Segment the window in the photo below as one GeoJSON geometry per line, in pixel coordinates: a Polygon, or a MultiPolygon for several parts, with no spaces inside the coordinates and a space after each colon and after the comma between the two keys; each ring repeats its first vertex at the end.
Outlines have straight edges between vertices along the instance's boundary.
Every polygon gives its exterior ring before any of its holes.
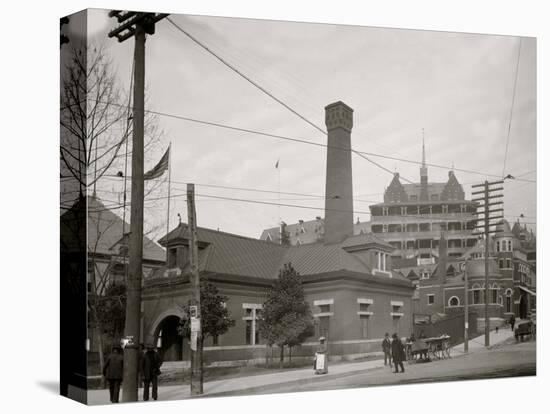
{"type": "Polygon", "coordinates": [[[499,268],[502,269],[504,268],[504,259],[499,259],[499,268]]]}
{"type": "Polygon", "coordinates": [[[367,339],[368,337],[368,333],[369,317],[368,315],[360,315],[361,339],[367,339]]]}
{"type": "Polygon", "coordinates": [[[428,294],[427,297],[427,301],[428,305],[433,305],[435,302],[435,294],[428,294]]]}
{"type": "Polygon", "coordinates": [[[245,321],[245,343],[248,345],[256,345],[260,343],[259,329],[257,323],[258,319],[260,319],[260,314],[262,306],[261,304],[255,304],[243,303],[242,308],[243,306],[244,315],[242,319],[245,321]]]}
{"type": "Polygon", "coordinates": [[[491,301],[490,303],[495,304],[499,303],[498,302],[498,288],[493,287],[493,288],[490,289],[491,301]]]}
{"type": "Polygon", "coordinates": [[[389,211],[389,208],[387,207],[382,207],[382,214],[383,216],[387,216],[389,211]]]}
{"type": "Polygon", "coordinates": [[[473,299],[472,303],[475,304],[481,304],[481,289],[479,285],[478,284],[474,284],[472,288],[473,294],[473,299]]]}
{"type": "Polygon", "coordinates": [[[432,194],[431,196],[431,200],[434,201],[438,201],[439,197],[438,194],[432,194]]]}
{"type": "Polygon", "coordinates": [[[443,205],[442,208],[442,212],[443,214],[447,214],[448,212],[448,205],[443,205]]]}
{"type": "Polygon", "coordinates": [[[512,268],[511,259],[507,258],[506,261],[506,268],[508,269],[512,268]]]}
{"type": "Polygon", "coordinates": [[[421,279],[429,279],[430,275],[430,272],[426,270],[423,270],[421,273],[421,279]]]}
{"type": "Polygon", "coordinates": [[[416,195],[411,195],[410,198],[411,201],[416,201],[418,200],[418,196],[416,195]]]}
{"type": "Polygon", "coordinates": [[[497,241],[496,244],[496,251],[499,252],[500,252],[500,241],[497,241]]]}
{"type": "Polygon", "coordinates": [[[317,336],[319,337],[324,336],[328,341],[329,335],[330,321],[330,317],[326,316],[322,316],[324,317],[319,317],[318,329],[317,336]]]}
{"type": "Polygon", "coordinates": [[[505,308],[505,312],[507,313],[511,313],[512,303],[512,293],[511,289],[508,289],[506,292],[505,308]]]}
{"type": "Polygon", "coordinates": [[[330,312],[330,305],[328,304],[324,304],[319,306],[320,313],[326,313],[330,312]]]}
{"type": "Polygon", "coordinates": [[[508,245],[508,251],[512,251],[512,241],[510,240],[507,241],[508,245]]]}
{"type": "Polygon", "coordinates": [[[449,307],[455,307],[460,306],[460,302],[458,297],[456,296],[454,296],[449,299],[448,304],[449,307]]]}
{"type": "Polygon", "coordinates": [[[387,260],[388,254],[387,254],[380,252],[375,252],[375,261],[374,266],[375,270],[386,271],[387,269],[387,260]]]}
{"type": "Polygon", "coordinates": [[[220,336],[216,335],[212,337],[212,342],[213,346],[218,346],[219,344],[219,337],[220,336]]]}

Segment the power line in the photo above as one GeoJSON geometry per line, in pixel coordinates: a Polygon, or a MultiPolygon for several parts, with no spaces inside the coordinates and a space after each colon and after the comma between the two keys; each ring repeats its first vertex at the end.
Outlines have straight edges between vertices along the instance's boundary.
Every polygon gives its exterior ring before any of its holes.
{"type": "Polygon", "coordinates": [[[310,121],[304,116],[268,91],[236,68],[200,41],[195,37],[175,23],[169,16],[167,19],[175,28],[217,59],[223,64],[230,69],[271,98],[291,112],[310,125],[325,135],[327,133],[321,127],[310,121]]]}
{"type": "MultiPolygon", "coordinates": [[[[209,53],[226,66],[275,101],[326,136],[327,135],[326,131],[311,121],[277,97],[246,75],[213,51],[195,37],[175,23],[174,21],[169,18],[166,19],[178,30],[198,45],[209,53]]],[[[361,154],[351,149],[352,152],[376,166],[393,175],[392,171],[376,162],[373,161],[361,154]]],[[[402,177],[406,181],[413,183],[408,178],[402,177]]]]}
{"type": "MultiPolygon", "coordinates": [[[[275,134],[239,127],[222,124],[214,122],[201,120],[194,118],[152,110],[145,110],[145,112],[152,114],[185,121],[241,132],[248,133],[271,138],[306,144],[326,148],[333,148],[345,151],[351,151],[356,153],[390,160],[418,165],[423,165],[420,161],[411,160],[402,158],[364,151],[324,144],[312,141],[275,134]]],[[[425,163],[426,166],[441,169],[458,171],[468,174],[474,174],[487,177],[503,178],[497,174],[492,174],[485,172],[448,166],[430,163],[425,163]]],[[[516,177],[515,181],[532,183],[536,183],[536,180],[522,179],[516,177]]]]}
{"type": "Polygon", "coordinates": [[[510,110],[508,128],[507,133],[507,137],[505,151],[504,160],[503,164],[502,177],[506,176],[505,175],[506,164],[509,145],[512,119],[514,105],[516,93],[516,89],[518,77],[520,59],[521,47],[522,43],[522,39],[520,36],[519,42],[516,67],[512,98],[510,110]]]}

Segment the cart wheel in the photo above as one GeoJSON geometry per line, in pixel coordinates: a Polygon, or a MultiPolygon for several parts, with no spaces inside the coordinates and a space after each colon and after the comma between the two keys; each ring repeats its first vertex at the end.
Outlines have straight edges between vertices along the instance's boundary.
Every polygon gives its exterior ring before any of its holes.
{"type": "Polygon", "coordinates": [[[450,345],[448,341],[445,341],[444,346],[444,350],[446,357],[450,359],[451,357],[451,349],[450,345]]]}

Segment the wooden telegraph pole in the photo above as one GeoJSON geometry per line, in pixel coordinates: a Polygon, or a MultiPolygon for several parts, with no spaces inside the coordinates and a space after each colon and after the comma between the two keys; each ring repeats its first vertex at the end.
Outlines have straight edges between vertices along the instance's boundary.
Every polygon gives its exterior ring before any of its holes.
{"type": "Polygon", "coordinates": [[[468,259],[466,257],[464,265],[464,353],[468,353],[469,349],[468,350],[469,342],[469,308],[468,310],[469,302],[469,296],[468,271],[467,267],[468,259]]]}
{"type": "Polygon", "coordinates": [[[144,191],[144,96],[145,70],[145,42],[146,34],[154,34],[155,23],[167,16],[166,14],[123,12],[119,10],[113,10],[109,13],[109,17],[115,17],[120,25],[109,33],[109,37],[117,37],[118,41],[122,42],[131,37],[135,37],[134,63],[134,81],[132,165],[131,198],[131,220],[130,224],[128,277],[126,281],[127,293],[126,313],[124,333],[127,343],[124,349],[123,391],[122,398],[123,402],[138,401],[138,370],[141,314],[142,264],[143,256],[143,213],[144,191]]]}
{"type": "Polygon", "coordinates": [[[503,218],[503,208],[495,208],[491,209],[491,206],[502,206],[503,201],[492,201],[495,199],[503,197],[503,194],[495,194],[495,192],[502,191],[503,187],[494,188],[490,186],[497,185],[501,185],[505,181],[501,180],[500,181],[490,182],[486,181],[481,184],[473,185],[472,188],[483,188],[483,190],[472,192],[472,196],[477,195],[482,195],[482,197],[471,200],[475,202],[482,202],[477,207],[477,215],[482,217],[477,219],[478,223],[475,228],[478,229],[480,228],[484,230],[477,234],[483,234],[485,238],[485,329],[485,345],[487,348],[490,344],[489,335],[490,331],[488,306],[489,302],[489,247],[490,235],[502,231],[501,229],[491,229],[496,225],[501,223],[503,218]],[[497,215],[490,216],[493,213],[497,213],[497,215]],[[478,224],[481,220],[482,224],[478,224]]]}
{"type": "Polygon", "coordinates": [[[197,226],[196,222],[195,199],[194,184],[187,184],[188,229],[189,233],[190,264],[191,272],[190,276],[191,288],[190,312],[191,330],[191,376],[190,387],[192,395],[199,395],[203,393],[202,356],[201,308],[200,297],[200,282],[198,252],[197,226]]]}

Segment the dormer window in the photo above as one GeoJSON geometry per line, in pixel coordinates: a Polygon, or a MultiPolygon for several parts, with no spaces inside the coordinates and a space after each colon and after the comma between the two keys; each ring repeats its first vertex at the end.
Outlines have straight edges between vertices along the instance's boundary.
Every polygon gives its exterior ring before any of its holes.
{"type": "Polygon", "coordinates": [[[386,268],[388,254],[380,252],[375,252],[375,258],[374,269],[376,270],[383,271],[387,271],[387,266],[386,268]]]}

